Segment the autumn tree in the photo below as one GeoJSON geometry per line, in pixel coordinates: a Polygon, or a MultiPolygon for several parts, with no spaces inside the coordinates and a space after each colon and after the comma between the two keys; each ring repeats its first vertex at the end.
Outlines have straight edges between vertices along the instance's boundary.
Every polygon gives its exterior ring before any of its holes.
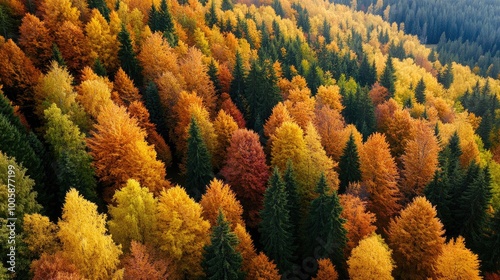
{"type": "Polygon", "coordinates": [[[230,186],[217,179],[213,179],[200,200],[200,204],[203,209],[202,215],[204,219],[210,222],[211,226],[215,226],[220,210],[233,230],[238,225],[245,225],[242,219],[243,209],[240,203],[231,189],[230,186]]]}
{"type": "Polygon", "coordinates": [[[91,133],[91,138],[87,139],[87,143],[90,149],[90,153],[94,160],[94,165],[97,175],[101,181],[109,189],[105,197],[109,202],[115,190],[120,188],[125,184],[128,179],[136,179],[142,186],[146,187],[154,193],[158,193],[164,187],[168,188],[170,184],[165,178],[165,171],[164,164],[160,161],[156,160],[156,153],[153,147],[147,144],[145,140],[145,132],[139,128],[136,118],[131,118],[123,107],[119,107],[115,105],[111,105],[102,109],[97,119],[97,123],[94,130],[91,133]]]}
{"type": "Polygon", "coordinates": [[[156,230],[156,216],[155,216],[157,204],[156,200],[148,189],[140,186],[139,182],[133,179],[129,179],[124,187],[114,193],[113,200],[114,205],[109,206],[110,221],[108,222],[109,230],[113,238],[117,243],[122,245],[124,251],[129,251],[131,241],[136,241],[143,244],[152,245],[155,241],[154,231],[156,230]]]}
{"type": "Polygon", "coordinates": [[[429,201],[422,197],[416,197],[405,209],[401,211],[400,215],[391,221],[388,230],[388,238],[389,244],[394,253],[394,259],[396,263],[396,268],[395,275],[404,279],[427,279],[427,277],[435,277],[436,273],[436,263],[443,250],[444,242],[444,233],[443,226],[436,216],[436,211],[429,201]]]}
{"type": "Polygon", "coordinates": [[[269,176],[269,168],[266,164],[265,154],[260,144],[258,135],[254,132],[244,129],[238,129],[233,133],[230,145],[227,150],[228,157],[226,163],[220,172],[225,179],[227,183],[235,190],[236,196],[241,202],[244,210],[245,219],[250,227],[256,227],[259,221],[259,212],[262,208],[262,203],[267,181],[269,176]]]}
{"type": "Polygon", "coordinates": [[[155,280],[168,279],[170,275],[170,271],[172,267],[169,261],[158,256],[159,254],[147,246],[135,241],[131,241],[130,252],[123,260],[124,270],[123,280],[144,280],[148,279],[155,280]]]}
{"type": "Polygon", "coordinates": [[[214,128],[218,143],[217,148],[214,154],[215,160],[215,167],[220,168],[226,159],[227,152],[227,148],[230,146],[232,135],[238,128],[238,125],[235,121],[232,116],[227,113],[223,110],[220,110],[214,122],[214,128]]]}
{"type": "Polygon", "coordinates": [[[287,202],[287,196],[284,183],[277,168],[275,168],[269,180],[268,187],[264,195],[264,207],[260,214],[262,220],[259,227],[259,231],[261,234],[261,238],[264,249],[268,256],[275,261],[281,273],[291,270],[293,254],[293,237],[291,231],[290,219],[287,202]]]}
{"type": "Polygon", "coordinates": [[[358,152],[358,148],[355,143],[353,134],[351,133],[348,141],[345,147],[344,147],[342,156],[340,158],[338,167],[339,169],[339,193],[344,193],[350,183],[360,182],[362,178],[360,168],[360,161],[358,152]]]}
{"type": "Polygon", "coordinates": [[[164,37],[159,33],[153,33],[152,35],[146,38],[141,47],[141,50],[137,57],[141,64],[145,80],[152,81],[156,81],[166,70],[175,74],[179,73],[179,65],[177,53],[172,49],[164,37]]]}
{"type": "Polygon", "coordinates": [[[86,279],[79,271],[79,269],[66,257],[60,252],[53,254],[46,254],[42,255],[40,259],[33,261],[31,267],[31,272],[34,274],[32,279],[36,280],[53,279],[62,279],[81,280],[86,279]]]}
{"type": "Polygon", "coordinates": [[[187,151],[186,176],[187,176],[186,185],[187,190],[190,195],[198,201],[201,197],[204,192],[205,194],[205,189],[214,176],[212,169],[211,156],[203,139],[200,134],[200,130],[196,121],[193,117],[189,127],[189,134],[187,151]]]}
{"type": "Polygon", "coordinates": [[[119,95],[121,100],[127,105],[135,101],[140,101],[141,97],[138,90],[135,86],[133,82],[130,78],[121,67],[120,67],[116,73],[114,79],[113,87],[115,91],[117,91],[119,95]]]}
{"type": "Polygon", "coordinates": [[[483,279],[480,275],[481,271],[480,270],[478,256],[468,249],[465,245],[465,241],[461,236],[456,239],[451,239],[448,243],[443,246],[443,251],[436,260],[436,271],[437,279],[483,279]]]}
{"type": "Polygon", "coordinates": [[[411,201],[413,197],[423,195],[425,186],[431,181],[438,166],[438,154],[439,148],[437,139],[426,123],[420,121],[415,124],[415,137],[406,143],[405,151],[401,159],[403,165],[402,176],[401,189],[407,201],[411,201]]]}
{"type": "Polygon", "coordinates": [[[207,279],[233,280],[244,280],[244,275],[241,270],[242,255],[235,248],[239,241],[234,233],[230,231],[229,223],[225,219],[223,214],[220,210],[216,222],[212,231],[210,245],[205,246],[204,249],[202,265],[207,279]]]}
{"type": "Polygon", "coordinates": [[[38,8],[40,14],[48,29],[53,32],[66,21],[71,23],[77,27],[80,23],[79,18],[80,12],[77,8],[72,5],[72,1],[68,0],[43,0],[38,8]]]}
{"type": "Polygon", "coordinates": [[[391,273],[395,266],[391,256],[391,251],[380,235],[372,235],[360,241],[358,246],[352,250],[351,256],[347,262],[349,267],[349,277],[354,280],[375,279],[381,279],[390,280],[394,279],[391,273]]]}
{"type": "Polygon", "coordinates": [[[52,50],[53,38],[46,27],[44,22],[34,15],[28,13],[23,17],[21,25],[19,28],[20,37],[19,38],[19,44],[23,49],[25,53],[38,68],[46,67],[52,55],[52,50]]]}
{"type": "MultiPolygon", "coordinates": [[[[112,34],[108,21],[105,17],[109,17],[109,10],[107,11],[107,15],[101,11],[93,10],[91,20],[84,26],[90,47],[93,53],[92,55],[94,59],[99,59],[108,71],[114,71],[118,65],[118,50],[119,46],[116,42],[116,34],[112,34]]],[[[97,0],[93,0],[89,2],[94,2],[97,0]]],[[[105,4],[104,7],[108,8],[105,4]]]]}
{"type": "Polygon", "coordinates": [[[252,264],[253,270],[250,271],[246,279],[262,279],[277,280],[281,278],[275,263],[270,260],[262,251],[256,257],[252,259],[252,264]]]}
{"type": "Polygon", "coordinates": [[[283,102],[280,102],[274,107],[270,116],[266,121],[263,128],[264,130],[264,135],[268,138],[267,145],[272,148],[272,141],[271,136],[275,134],[276,131],[284,122],[293,120],[283,102]]]}
{"type": "Polygon", "coordinates": [[[362,184],[365,186],[369,196],[369,200],[367,209],[375,214],[377,218],[376,226],[381,230],[387,226],[391,217],[395,215],[400,208],[398,202],[400,198],[400,193],[397,184],[398,174],[396,165],[390,153],[388,144],[385,140],[385,135],[376,133],[369,137],[360,152],[360,165],[362,177],[362,184]]]}
{"type": "Polygon", "coordinates": [[[176,270],[171,272],[178,277],[199,277],[204,274],[201,265],[203,247],[210,242],[209,235],[210,223],[202,218],[202,210],[201,206],[188,196],[184,189],[178,186],[166,190],[162,190],[158,200],[157,221],[158,223],[157,232],[159,248],[163,251],[172,262],[176,270]]]}
{"type": "Polygon", "coordinates": [[[340,158],[343,152],[343,144],[339,144],[344,142],[343,137],[343,132],[345,124],[344,120],[340,112],[332,109],[327,106],[322,106],[321,108],[317,108],[315,112],[316,115],[314,123],[318,132],[321,137],[321,142],[328,156],[329,156],[335,161],[339,161],[340,158]]]}
{"type": "Polygon", "coordinates": [[[57,235],[61,241],[63,256],[72,262],[83,276],[90,279],[110,279],[118,267],[119,257],[122,253],[121,246],[115,244],[110,235],[107,234],[106,223],[106,215],[97,213],[97,206],[83,198],[75,189],[71,189],[67,194],[63,210],[62,219],[58,222],[59,230],[57,235]]]}
{"type": "Polygon", "coordinates": [[[64,21],[63,23],[57,26],[54,37],[55,41],[68,69],[74,74],[84,67],[90,65],[92,61],[90,57],[90,46],[88,41],[84,34],[82,29],[79,25],[69,21],[64,21]]]}
{"type": "Polygon", "coordinates": [[[37,213],[31,214],[25,214],[23,218],[23,240],[26,244],[30,252],[36,257],[40,257],[44,253],[49,254],[53,254],[60,248],[60,244],[57,238],[57,234],[58,228],[55,224],[50,221],[48,217],[42,215],[37,213]]]}
{"type": "Polygon", "coordinates": [[[97,118],[100,112],[103,107],[108,107],[112,105],[111,95],[111,91],[106,82],[101,79],[84,80],[78,87],[78,94],[76,99],[82,106],[89,115],[95,119],[97,118]]]}
{"type": "Polygon", "coordinates": [[[221,100],[223,100],[221,106],[221,110],[223,110],[229,114],[230,115],[231,115],[234,120],[238,125],[238,128],[244,128],[246,127],[246,123],[244,119],[243,115],[233,102],[227,93],[223,93],[221,96],[221,100]]]}
{"type": "Polygon", "coordinates": [[[322,259],[318,260],[318,271],[315,278],[314,276],[311,280],[337,280],[338,278],[338,274],[336,270],[335,271],[335,267],[330,260],[331,259],[324,258],[326,259],[322,259]]]}
{"type": "MultiPolygon", "coordinates": [[[[245,228],[244,225],[238,224],[234,227],[234,232],[240,242],[236,245],[236,250],[241,253],[242,259],[242,271],[247,274],[247,279],[252,279],[251,276],[252,272],[258,268],[253,262],[257,255],[252,239],[250,235],[245,228]]],[[[273,265],[275,270],[277,271],[275,263],[273,265]]],[[[265,258],[269,261],[267,257],[265,258]]]]}
{"type": "Polygon", "coordinates": [[[317,103],[320,104],[325,105],[334,110],[341,111],[342,111],[344,107],[342,104],[342,96],[340,93],[340,89],[337,85],[333,85],[331,86],[320,86],[316,95],[317,103]]]}
{"type": "Polygon", "coordinates": [[[341,205],[343,209],[341,214],[341,218],[345,219],[345,228],[347,231],[347,237],[346,256],[350,255],[351,250],[355,248],[362,239],[375,232],[376,228],[374,225],[376,219],[374,214],[366,210],[366,203],[358,197],[349,194],[339,196],[341,205]]]}

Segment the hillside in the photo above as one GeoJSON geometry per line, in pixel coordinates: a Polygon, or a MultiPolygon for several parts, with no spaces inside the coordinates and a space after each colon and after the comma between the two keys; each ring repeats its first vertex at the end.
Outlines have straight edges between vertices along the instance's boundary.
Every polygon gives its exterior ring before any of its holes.
{"type": "Polygon", "coordinates": [[[432,52],[416,35],[407,35],[400,25],[384,21],[383,17],[325,1],[254,0],[88,0],[0,0],[0,175],[1,220],[13,224],[0,234],[2,258],[1,279],[256,279],[495,279],[500,276],[500,81],[448,58],[459,53],[432,52]],[[448,56],[443,65],[440,55],[448,56]]]}

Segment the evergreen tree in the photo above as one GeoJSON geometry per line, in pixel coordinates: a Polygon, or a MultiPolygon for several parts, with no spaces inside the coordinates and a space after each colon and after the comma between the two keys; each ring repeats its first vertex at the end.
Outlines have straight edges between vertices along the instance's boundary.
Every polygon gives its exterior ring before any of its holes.
{"type": "Polygon", "coordinates": [[[273,0],[272,4],[272,8],[273,8],[276,14],[277,15],[282,17],[283,19],[285,16],[285,14],[281,3],[280,0],[273,0]]]}
{"type": "Polygon", "coordinates": [[[222,211],[219,211],[216,225],[212,229],[210,245],[206,245],[204,248],[202,266],[207,279],[212,280],[241,280],[245,279],[245,276],[241,269],[242,261],[241,253],[235,250],[235,248],[238,244],[240,242],[234,232],[230,231],[229,223],[226,221],[222,211]]]}
{"type": "Polygon", "coordinates": [[[162,105],[159,94],[158,89],[155,83],[151,81],[147,84],[143,97],[144,104],[149,112],[151,122],[155,124],[158,132],[165,138],[168,136],[168,130],[166,122],[165,110],[162,105]]]}
{"type": "Polygon", "coordinates": [[[308,72],[307,71],[306,79],[308,87],[312,90],[311,91],[312,95],[315,96],[319,87],[323,84],[322,78],[320,73],[321,69],[319,67],[316,63],[312,63],[308,72]]]}
{"type": "Polygon", "coordinates": [[[218,21],[216,10],[215,1],[212,0],[210,8],[205,15],[205,21],[207,25],[208,26],[212,28],[218,21]]]}
{"type": "Polygon", "coordinates": [[[500,209],[497,209],[494,215],[490,220],[488,224],[488,230],[485,237],[483,245],[479,253],[482,261],[482,266],[484,270],[493,272],[497,270],[500,265],[500,209]]]}
{"type": "Polygon", "coordinates": [[[207,73],[215,88],[217,94],[219,95],[223,92],[221,92],[222,88],[218,75],[218,69],[216,65],[215,64],[215,60],[214,62],[213,58],[208,66],[208,69],[207,73]]]}
{"type": "Polygon", "coordinates": [[[344,193],[349,184],[352,183],[361,181],[361,175],[359,157],[356,144],[354,140],[353,134],[351,133],[348,141],[343,151],[343,153],[339,161],[339,181],[340,179],[339,188],[339,193],[344,193]]]}
{"type": "Polygon", "coordinates": [[[246,85],[245,80],[246,80],[245,71],[243,65],[243,60],[240,53],[238,51],[236,54],[235,64],[233,72],[233,79],[230,86],[230,96],[233,101],[239,110],[243,113],[247,111],[246,107],[245,94],[246,85]]]}
{"type": "Polygon", "coordinates": [[[105,0],[88,0],[88,5],[90,9],[97,9],[106,20],[109,21],[110,19],[110,9],[109,9],[105,0]]]}
{"type": "Polygon", "coordinates": [[[97,58],[94,63],[93,68],[94,73],[102,77],[106,77],[107,76],[107,72],[104,66],[101,62],[100,59],[97,58]]]}
{"type": "Polygon", "coordinates": [[[311,202],[309,217],[306,222],[308,231],[306,235],[306,248],[307,255],[312,256],[317,259],[319,259],[327,257],[331,259],[338,271],[341,279],[346,276],[345,267],[344,251],[347,241],[347,232],[344,227],[345,220],[340,217],[342,210],[336,191],[331,195],[327,194],[328,188],[324,174],[322,174],[317,184],[316,191],[319,196],[311,202]]]}
{"type": "Polygon", "coordinates": [[[281,273],[291,270],[292,266],[291,260],[294,248],[293,245],[289,212],[287,202],[287,196],[284,183],[276,167],[268,182],[268,187],[264,195],[264,207],[260,214],[262,219],[259,229],[264,251],[276,264],[281,273]]]}
{"type": "Polygon", "coordinates": [[[450,62],[446,67],[444,71],[444,72],[439,73],[438,78],[438,82],[440,82],[446,89],[450,89],[449,88],[453,82],[454,78],[452,71],[452,66],[450,62]]]}
{"type": "Polygon", "coordinates": [[[396,78],[394,73],[395,71],[392,60],[392,57],[389,55],[387,59],[386,64],[381,77],[380,78],[380,84],[386,88],[389,92],[390,94],[389,98],[394,96],[395,92],[395,82],[396,78]]]}
{"type": "Polygon", "coordinates": [[[285,186],[287,202],[287,208],[289,212],[290,222],[293,234],[293,238],[297,243],[299,234],[299,230],[301,223],[300,202],[300,197],[298,191],[298,184],[294,170],[293,163],[289,160],[287,163],[287,167],[283,176],[283,179],[285,186]]]}
{"type": "Polygon", "coordinates": [[[122,68],[129,77],[133,80],[136,85],[142,85],[142,70],[138,60],[134,52],[131,39],[130,40],[130,35],[126,28],[124,24],[122,24],[121,30],[118,34],[118,40],[120,44],[120,49],[119,47],[118,55],[120,62],[122,68]]]}
{"type": "Polygon", "coordinates": [[[417,85],[415,89],[415,97],[418,103],[423,104],[425,103],[425,91],[426,87],[423,78],[421,78],[417,85]]]}
{"type": "Polygon", "coordinates": [[[159,31],[163,32],[164,36],[172,47],[176,46],[178,42],[178,38],[176,33],[175,32],[174,22],[173,21],[172,16],[169,10],[166,0],[161,0],[160,5],[160,7],[158,17],[158,23],[159,31]]]}
{"type": "Polygon", "coordinates": [[[233,4],[232,0],[222,0],[222,2],[221,7],[222,11],[227,11],[233,9],[234,4],[233,4]]]}
{"type": "Polygon", "coordinates": [[[369,64],[367,57],[367,55],[365,54],[360,64],[358,74],[358,79],[357,79],[361,87],[362,86],[367,86],[371,87],[376,81],[376,72],[372,70],[372,65],[369,64]]]}
{"type": "Polygon", "coordinates": [[[202,137],[196,120],[192,117],[189,129],[189,133],[187,153],[187,162],[186,167],[187,171],[186,188],[187,191],[194,199],[199,200],[204,192],[205,187],[207,186],[214,177],[213,171],[212,170],[211,157],[202,137]]]}
{"type": "Polygon", "coordinates": [[[157,9],[155,4],[153,3],[151,6],[148,17],[148,24],[151,30],[151,32],[154,32],[161,31],[160,27],[159,18],[159,13],[157,9]]]}
{"type": "Polygon", "coordinates": [[[66,66],[66,62],[65,62],[59,49],[57,45],[54,43],[52,47],[52,60],[56,61],[57,62],[59,66],[63,67],[66,66]]]}

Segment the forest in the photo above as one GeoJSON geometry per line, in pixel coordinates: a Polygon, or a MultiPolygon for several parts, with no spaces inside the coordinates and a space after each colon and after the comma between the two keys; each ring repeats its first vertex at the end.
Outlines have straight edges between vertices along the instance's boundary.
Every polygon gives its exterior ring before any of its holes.
{"type": "Polygon", "coordinates": [[[0,0],[0,260],[0,279],[89,279],[93,280],[180,279],[242,280],[307,279],[327,280],[344,279],[500,279],[500,83],[494,57],[498,57],[498,32],[479,33],[479,26],[498,26],[498,9],[491,0],[484,0],[459,15],[442,11],[448,1],[396,1],[351,1],[347,3],[309,0],[0,0]],[[465,47],[478,48],[480,57],[488,56],[492,60],[481,64],[475,55],[462,55],[465,47]],[[435,51],[422,43],[439,43],[435,51]],[[478,16],[477,11],[487,11],[492,17],[478,16]]]}

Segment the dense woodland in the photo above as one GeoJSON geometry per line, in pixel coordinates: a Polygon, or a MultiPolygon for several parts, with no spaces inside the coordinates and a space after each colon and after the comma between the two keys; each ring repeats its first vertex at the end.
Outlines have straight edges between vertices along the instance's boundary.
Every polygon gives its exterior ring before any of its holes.
{"type": "MultiPolygon", "coordinates": [[[[441,53],[425,47],[417,36],[404,34],[413,24],[391,24],[378,15],[355,10],[348,6],[316,0],[295,1],[283,0],[202,0],[0,0],[0,217],[3,226],[9,217],[8,198],[15,192],[16,206],[15,273],[9,272],[10,230],[4,227],[0,233],[1,279],[484,279],[500,278],[500,80],[481,75],[489,71],[481,66],[479,71],[453,61],[440,62],[441,53]]],[[[469,17],[471,28],[448,36],[473,36],[476,44],[492,43],[490,50],[497,48],[498,36],[486,42],[473,31],[476,21],[469,17]]],[[[449,12],[435,19],[448,23],[449,12]]],[[[390,20],[399,21],[398,14],[390,14],[390,20]]],[[[429,41],[437,34],[428,32],[429,41]]]]}
{"type": "Polygon", "coordinates": [[[398,23],[406,32],[418,36],[422,43],[436,45],[440,60],[443,64],[455,61],[470,66],[476,74],[498,78],[500,73],[500,14],[500,4],[494,0],[481,0],[472,2],[467,0],[446,0],[442,1],[426,0],[411,0],[407,1],[393,0],[337,0],[332,2],[348,5],[359,10],[383,16],[387,20],[398,23]]]}

